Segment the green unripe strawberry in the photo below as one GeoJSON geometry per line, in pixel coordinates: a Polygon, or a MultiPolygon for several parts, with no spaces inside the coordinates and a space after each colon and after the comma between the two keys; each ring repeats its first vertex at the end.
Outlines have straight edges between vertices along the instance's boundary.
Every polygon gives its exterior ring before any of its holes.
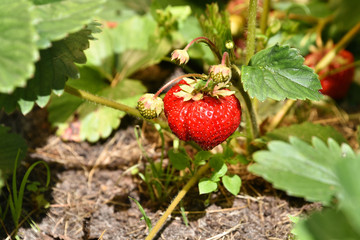
{"type": "Polygon", "coordinates": [[[209,77],[216,83],[226,82],[230,80],[232,75],[231,73],[231,69],[228,67],[222,64],[218,64],[220,65],[214,65],[210,66],[209,71],[209,77]]]}
{"type": "Polygon", "coordinates": [[[156,95],[147,93],[140,98],[137,105],[137,108],[141,115],[146,119],[153,119],[158,117],[161,113],[164,107],[163,101],[160,97],[156,97],[154,96],[156,95]]]}

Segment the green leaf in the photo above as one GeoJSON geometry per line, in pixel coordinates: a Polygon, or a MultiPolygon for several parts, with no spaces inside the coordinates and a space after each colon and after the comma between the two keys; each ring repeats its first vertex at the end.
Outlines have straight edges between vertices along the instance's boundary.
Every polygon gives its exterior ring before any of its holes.
{"type": "Polygon", "coordinates": [[[359,207],[360,199],[360,191],[359,187],[360,177],[360,157],[358,154],[356,157],[352,158],[345,162],[339,163],[336,167],[336,173],[338,177],[340,185],[339,190],[339,203],[340,207],[343,211],[347,217],[349,223],[357,232],[358,236],[360,236],[360,211],[359,207]]]}
{"type": "Polygon", "coordinates": [[[188,155],[183,151],[177,151],[176,153],[174,149],[170,149],[168,152],[169,159],[174,168],[178,170],[183,170],[190,165],[190,159],[188,155]]]}
{"type": "Polygon", "coordinates": [[[118,64],[116,67],[117,71],[122,73],[124,77],[127,77],[139,70],[158,63],[168,54],[171,48],[171,44],[167,39],[163,38],[158,40],[154,39],[149,43],[149,48],[145,50],[128,50],[121,54],[118,60],[118,64]]]}
{"type": "Polygon", "coordinates": [[[227,163],[234,165],[239,164],[239,163],[242,164],[246,165],[250,162],[245,156],[241,154],[237,154],[236,156],[230,159],[227,159],[227,163]]]}
{"type": "Polygon", "coordinates": [[[212,156],[209,161],[209,163],[210,167],[214,169],[216,171],[218,171],[223,167],[224,163],[224,159],[222,154],[217,154],[213,156],[212,156]]]}
{"type": "Polygon", "coordinates": [[[87,140],[90,142],[96,142],[102,139],[109,137],[113,130],[120,126],[120,118],[124,116],[125,113],[114,109],[102,107],[90,106],[83,106],[80,112],[81,121],[80,134],[80,140],[87,140]]]}
{"type": "Polygon", "coordinates": [[[118,25],[115,29],[107,30],[103,33],[106,35],[99,39],[100,43],[94,44],[95,50],[89,49],[90,54],[93,50],[95,53],[89,57],[89,65],[96,65],[101,71],[106,73],[107,78],[110,79],[109,74],[112,74],[115,66],[116,71],[120,73],[121,80],[130,76],[137,71],[158,63],[169,53],[172,48],[172,39],[159,35],[159,30],[156,21],[148,14],[142,16],[136,15],[123,21],[119,21],[118,25]],[[100,62],[107,65],[99,67],[100,62]],[[117,55],[109,55],[115,53],[117,55]]]}
{"type": "MultiPolygon", "coordinates": [[[[86,103],[81,98],[65,93],[61,96],[53,96],[51,101],[47,108],[49,113],[49,121],[53,124],[51,125],[57,126],[62,123],[65,123],[79,107],[81,104],[86,103]]],[[[107,83],[98,80],[102,78],[98,71],[85,67],[79,68],[80,72],[80,79],[69,79],[67,83],[68,84],[73,87],[94,93],[108,87],[107,83]]]]}
{"type": "Polygon", "coordinates": [[[200,151],[195,155],[194,159],[194,163],[197,165],[202,165],[206,163],[206,160],[210,159],[210,158],[212,155],[213,154],[208,151],[200,151]]]}
{"type": "Polygon", "coordinates": [[[341,239],[353,240],[360,239],[360,235],[351,226],[351,221],[345,215],[343,211],[339,210],[332,209],[328,209],[323,211],[312,214],[308,219],[301,220],[297,223],[292,231],[292,233],[296,235],[297,239],[306,240],[329,239],[334,239],[343,240],[341,239]]]}
{"type": "Polygon", "coordinates": [[[234,156],[234,152],[230,146],[226,145],[224,145],[223,148],[223,153],[224,159],[232,158],[234,156]]]}
{"type": "Polygon", "coordinates": [[[37,37],[38,37],[34,27],[32,26],[31,5],[27,0],[2,0],[0,3],[0,93],[12,93],[16,87],[23,87],[26,85],[27,79],[31,77],[35,70],[34,61],[39,57],[35,42],[37,37]]]}
{"type": "MultiPolygon", "coordinates": [[[[311,34],[307,34],[307,29],[294,29],[294,30],[289,32],[289,31],[290,30],[284,29],[275,34],[275,35],[271,37],[267,43],[267,46],[272,46],[276,44],[285,45],[289,45],[299,50],[299,51],[302,56],[306,56],[310,51],[309,48],[310,46],[315,44],[316,36],[317,36],[315,32],[311,34]]],[[[296,21],[289,20],[288,21],[294,22],[296,21]]]]}
{"type": "Polygon", "coordinates": [[[112,80],[113,76],[114,60],[115,58],[113,50],[113,38],[111,32],[110,34],[111,29],[103,28],[102,34],[97,34],[96,37],[97,39],[94,41],[90,41],[90,46],[85,52],[87,59],[86,65],[96,69],[98,71],[105,77],[109,80],[112,80]]]}
{"type": "Polygon", "coordinates": [[[18,151],[20,151],[19,160],[18,158],[18,163],[26,156],[27,150],[27,145],[25,140],[20,136],[16,134],[12,133],[9,132],[10,128],[0,125],[0,169],[2,176],[3,177],[4,177],[8,174],[12,173],[14,168],[14,163],[17,157],[18,153],[18,151]]]}
{"type": "Polygon", "coordinates": [[[321,85],[317,75],[315,74],[314,70],[307,66],[303,65],[304,59],[298,52],[298,50],[285,46],[276,45],[269,48],[258,52],[252,57],[248,66],[242,65],[241,78],[244,88],[249,94],[251,97],[255,97],[261,101],[263,101],[267,98],[271,98],[277,100],[282,100],[286,98],[293,99],[301,99],[320,100],[322,96],[319,92],[321,85]]]}
{"type": "Polygon", "coordinates": [[[137,7],[141,8],[145,8],[148,7],[143,5],[145,5],[143,1],[148,1],[146,0],[140,0],[138,0],[143,2],[138,4],[136,3],[139,1],[106,1],[106,2],[103,7],[101,12],[96,16],[98,16],[102,19],[113,22],[117,22],[123,20],[123,19],[127,19],[135,15],[142,14],[145,12],[141,10],[138,12],[126,5],[130,5],[137,8],[137,7]]]}
{"type": "Polygon", "coordinates": [[[312,137],[315,136],[321,140],[325,142],[330,138],[334,139],[339,144],[347,142],[345,138],[337,131],[333,127],[329,126],[325,126],[318,124],[314,124],[309,122],[305,122],[300,124],[294,124],[290,126],[286,127],[282,127],[269,132],[263,137],[265,141],[278,140],[284,141],[288,141],[289,137],[293,136],[299,138],[299,139],[308,143],[311,143],[312,137]]]}
{"type": "MultiPolygon", "coordinates": [[[[80,133],[81,139],[86,140],[93,142],[97,141],[101,138],[107,138],[111,134],[112,130],[117,128],[120,124],[120,120],[126,113],[121,111],[103,106],[96,106],[91,103],[86,103],[81,105],[78,111],[79,116],[82,126],[80,133]]],[[[137,105],[137,101],[146,90],[140,81],[128,79],[124,79],[114,87],[107,86],[107,87],[101,90],[96,93],[98,95],[121,103],[131,107],[135,107],[137,105]]]]}
{"type": "Polygon", "coordinates": [[[236,196],[240,191],[241,186],[242,182],[240,177],[238,175],[234,175],[230,176],[226,175],[222,177],[222,181],[224,185],[225,188],[231,193],[236,196]]]}
{"type": "Polygon", "coordinates": [[[334,171],[334,167],[338,162],[342,163],[349,160],[349,158],[354,158],[355,154],[349,146],[344,144],[340,147],[334,140],[329,139],[327,145],[315,136],[312,141],[312,146],[305,142],[295,137],[291,137],[289,143],[278,141],[271,141],[268,145],[268,150],[256,152],[253,156],[256,163],[250,166],[248,171],[261,176],[273,184],[277,188],[286,191],[289,195],[303,197],[310,201],[320,201],[326,205],[330,203],[333,197],[339,188],[339,181],[334,171]]]}
{"type": "Polygon", "coordinates": [[[35,76],[28,81],[26,88],[17,88],[11,95],[5,94],[0,94],[0,108],[4,107],[6,112],[13,112],[18,105],[23,114],[27,113],[32,109],[36,102],[40,107],[44,107],[48,103],[52,91],[58,94],[62,93],[66,81],[69,77],[74,78],[79,78],[79,73],[75,63],[85,63],[86,57],[83,52],[88,47],[91,31],[88,29],[84,29],[76,33],[70,34],[67,38],[53,43],[52,47],[48,49],[40,51],[40,61],[36,63],[36,69],[35,76]]]}
{"type": "Polygon", "coordinates": [[[205,194],[213,192],[217,190],[217,183],[213,181],[208,178],[201,178],[198,184],[199,192],[201,194],[205,194]]]}
{"type": "Polygon", "coordinates": [[[223,163],[220,169],[216,170],[212,173],[212,175],[210,179],[215,182],[219,182],[221,177],[222,177],[226,174],[228,169],[226,164],[223,163]]]}
{"type": "Polygon", "coordinates": [[[74,33],[82,29],[85,25],[90,23],[95,15],[100,12],[102,6],[105,2],[105,0],[65,0],[61,1],[56,1],[49,3],[35,6],[34,15],[38,21],[36,25],[36,28],[40,36],[37,42],[38,48],[44,49],[50,47],[52,41],[60,40],[66,37],[70,33],[74,33]]]}
{"type": "MultiPolygon", "coordinates": [[[[79,119],[81,125],[79,134],[81,140],[87,140],[91,142],[96,142],[101,138],[105,138],[109,137],[112,131],[120,126],[120,119],[125,116],[126,113],[115,109],[103,106],[99,106],[86,102],[79,107],[77,111],[79,119]]],[[[123,79],[116,87],[105,86],[107,87],[103,89],[99,89],[96,93],[98,95],[121,103],[131,107],[136,107],[137,101],[145,91],[145,88],[139,81],[127,79],[123,79]]],[[[97,79],[98,84],[102,79],[97,79]]]]}
{"type": "Polygon", "coordinates": [[[122,22],[115,28],[113,32],[114,40],[114,51],[117,53],[121,53],[127,50],[147,50],[150,37],[153,35],[156,29],[156,23],[150,14],[142,16],[135,16],[127,20],[122,22]]]}

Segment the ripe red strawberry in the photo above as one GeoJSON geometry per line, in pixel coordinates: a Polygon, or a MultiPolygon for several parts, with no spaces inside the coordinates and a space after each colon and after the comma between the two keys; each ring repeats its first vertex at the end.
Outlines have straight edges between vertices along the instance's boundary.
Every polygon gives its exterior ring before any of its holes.
{"type": "Polygon", "coordinates": [[[188,85],[183,79],[178,84],[171,88],[164,98],[164,111],[170,127],[174,134],[182,140],[187,141],[193,140],[205,150],[210,150],[227,139],[239,126],[241,119],[241,107],[239,101],[233,94],[227,96],[213,97],[208,94],[204,94],[201,100],[192,100],[184,101],[184,98],[175,94],[183,90],[179,87],[183,84],[188,85]]]}
{"type": "MultiPolygon", "coordinates": [[[[341,50],[335,57],[331,63],[325,68],[320,71],[319,74],[322,87],[321,91],[324,95],[328,95],[334,99],[341,99],[345,97],[352,82],[354,77],[355,68],[352,66],[343,70],[340,69],[354,62],[354,58],[351,52],[345,50],[341,50]],[[334,72],[333,74],[330,72],[334,72]]],[[[321,50],[318,50],[310,54],[305,57],[305,64],[313,68],[315,68],[316,65],[329,50],[330,49],[325,49],[321,50]]]]}

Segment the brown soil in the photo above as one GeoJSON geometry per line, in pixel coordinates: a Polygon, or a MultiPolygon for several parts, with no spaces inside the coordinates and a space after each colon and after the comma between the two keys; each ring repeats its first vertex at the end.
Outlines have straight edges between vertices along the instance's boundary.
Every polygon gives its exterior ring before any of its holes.
{"type": "MultiPolygon", "coordinates": [[[[39,136],[26,132],[22,134],[27,138],[32,149],[24,164],[24,168],[34,161],[43,160],[49,164],[51,171],[51,186],[45,194],[45,198],[49,203],[49,209],[36,211],[22,224],[18,234],[23,239],[145,239],[148,230],[137,205],[127,197],[137,198],[154,225],[183,183],[176,184],[166,201],[161,203],[150,201],[146,186],[138,175],[131,175],[131,167],[138,164],[140,172],[144,171],[145,161],[138,146],[134,133],[134,125],[142,123],[129,117],[123,121],[131,124],[124,124],[107,140],[96,144],[64,142],[51,133],[39,136]]],[[[210,196],[200,195],[195,187],[182,201],[189,221],[188,227],[177,210],[157,235],[157,239],[260,239],[290,239],[292,224],[288,216],[298,216],[321,208],[320,204],[308,203],[301,199],[288,197],[285,193],[273,189],[270,184],[260,178],[250,175],[244,166],[239,166],[232,171],[238,171],[243,180],[241,192],[236,198],[221,188],[219,192],[210,196]]],[[[147,124],[143,129],[143,145],[150,158],[157,160],[161,155],[158,133],[147,124]]],[[[25,123],[26,129],[50,129],[41,119],[46,119],[46,111],[36,110],[24,119],[16,120],[20,125],[25,123]]],[[[39,181],[44,184],[47,172],[42,168],[37,168],[31,175],[33,181],[39,181]]],[[[25,193],[24,210],[28,213],[35,208],[30,193],[25,193]]],[[[11,221],[10,216],[5,224],[7,231],[11,231],[11,221]]],[[[6,234],[1,227],[0,237],[6,238],[6,234]]]]}

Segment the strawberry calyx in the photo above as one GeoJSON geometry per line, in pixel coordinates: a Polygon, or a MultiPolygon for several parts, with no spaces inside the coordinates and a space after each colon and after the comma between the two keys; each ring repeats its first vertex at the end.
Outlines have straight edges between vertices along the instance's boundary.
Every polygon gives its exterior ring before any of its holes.
{"type": "Polygon", "coordinates": [[[174,93],[174,95],[180,98],[183,98],[183,101],[187,101],[191,100],[196,101],[203,99],[203,96],[206,95],[217,98],[228,96],[235,94],[235,91],[229,91],[230,84],[223,82],[218,83],[214,82],[211,78],[203,79],[196,79],[185,78],[183,79],[187,84],[180,84],[181,91],[174,93]]]}
{"type": "Polygon", "coordinates": [[[190,58],[188,52],[187,54],[187,50],[186,50],[177,49],[173,51],[171,55],[171,61],[175,61],[178,65],[182,65],[186,64],[189,60],[190,58]]]}

